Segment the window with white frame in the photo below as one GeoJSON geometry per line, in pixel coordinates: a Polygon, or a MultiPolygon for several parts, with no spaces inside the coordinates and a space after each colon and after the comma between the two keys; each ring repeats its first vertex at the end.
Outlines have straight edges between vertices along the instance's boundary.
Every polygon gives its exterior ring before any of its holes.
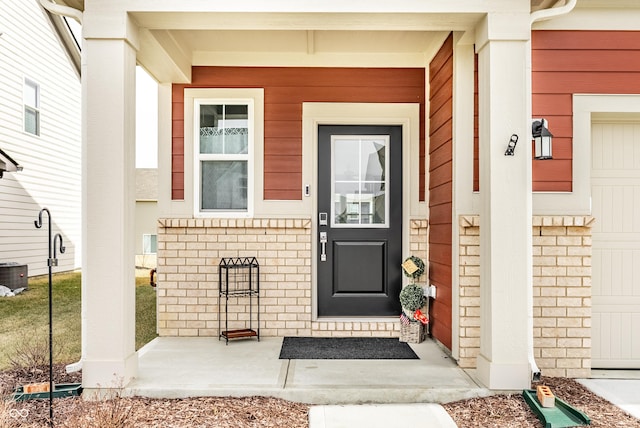
{"type": "Polygon", "coordinates": [[[195,191],[196,209],[199,214],[213,214],[218,213],[247,215],[251,214],[252,196],[252,184],[253,114],[253,99],[238,100],[196,99],[194,108],[195,128],[194,140],[195,166],[195,191]]]}
{"type": "Polygon", "coordinates": [[[156,254],[157,252],[157,235],[153,234],[143,234],[143,254],[156,254]]]}
{"type": "Polygon", "coordinates": [[[24,114],[24,131],[31,134],[39,136],[40,134],[40,87],[36,82],[25,78],[23,92],[24,114]]]}

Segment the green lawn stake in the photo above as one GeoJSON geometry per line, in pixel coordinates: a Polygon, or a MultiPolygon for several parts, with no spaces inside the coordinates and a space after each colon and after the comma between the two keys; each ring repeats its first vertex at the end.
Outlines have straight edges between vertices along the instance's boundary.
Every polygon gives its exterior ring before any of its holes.
{"type": "Polygon", "coordinates": [[[554,407],[542,407],[538,400],[536,390],[525,389],[522,394],[525,401],[541,421],[545,428],[564,428],[589,425],[591,424],[590,418],[584,413],[556,397],[554,407]]]}
{"type": "Polygon", "coordinates": [[[83,389],[80,383],[71,383],[67,384],[58,384],[54,385],[54,391],[52,396],[47,392],[24,393],[24,386],[17,387],[12,396],[15,401],[21,401],[35,399],[49,399],[50,397],[57,398],[76,396],[81,395],[83,389]]]}

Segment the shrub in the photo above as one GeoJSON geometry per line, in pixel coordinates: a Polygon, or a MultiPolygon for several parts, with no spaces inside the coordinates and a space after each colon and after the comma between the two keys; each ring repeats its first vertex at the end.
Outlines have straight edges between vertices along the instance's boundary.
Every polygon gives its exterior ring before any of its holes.
{"type": "Polygon", "coordinates": [[[425,305],[426,301],[426,297],[424,295],[424,291],[422,287],[416,284],[409,284],[402,289],[400,293],[400,302],[403,308],[408,311],[413,312],[421,308],[425,305]]]}

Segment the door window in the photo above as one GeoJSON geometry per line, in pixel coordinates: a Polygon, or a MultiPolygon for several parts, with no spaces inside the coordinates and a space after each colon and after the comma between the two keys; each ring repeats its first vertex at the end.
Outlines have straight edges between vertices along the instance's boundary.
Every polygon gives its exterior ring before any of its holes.
{"type": "Polygon", "coordinates": [[[359,228],[388,227],[388,166],[389,158],[388,154],[389,136],[372,136],[335,135],[331,137],[332,153],[332,200],[331,227],[359,228]]]}

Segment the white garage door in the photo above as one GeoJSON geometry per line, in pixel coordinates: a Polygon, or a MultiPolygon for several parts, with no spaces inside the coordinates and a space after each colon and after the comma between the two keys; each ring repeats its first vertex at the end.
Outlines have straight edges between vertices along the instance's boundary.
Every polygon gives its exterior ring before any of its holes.
{"type": "Polygon", "coordinates": [[[595,222],[593,230],[593,247],[592,354],[592,368],[640,368],[640,121],[607,121],[594,121],[592,128],[592,205],[595,222]]]}

